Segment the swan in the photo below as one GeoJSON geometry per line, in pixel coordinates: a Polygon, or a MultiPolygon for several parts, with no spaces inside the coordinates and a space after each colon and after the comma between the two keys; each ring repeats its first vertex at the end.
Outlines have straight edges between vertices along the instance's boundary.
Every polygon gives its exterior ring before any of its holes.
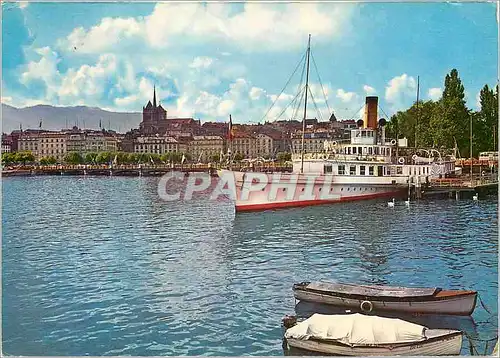
{"type": "Polygon", "coordinates": [[[476,201],[478,200],[478,195],[476,192],[473,196],[473,200],[476,201]]]}
{"type": "Polygon", "coordinates": [[[394,207],[395,203],[395,199],[393,197],[392,202],[388,202],[387,205],[388,203],[388,207],[394,207]]]}

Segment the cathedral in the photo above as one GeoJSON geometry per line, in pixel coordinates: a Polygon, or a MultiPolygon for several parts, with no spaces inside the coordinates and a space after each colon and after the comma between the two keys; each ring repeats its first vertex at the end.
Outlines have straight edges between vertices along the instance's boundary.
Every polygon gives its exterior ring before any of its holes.
{"type": "Polygon", "coordinates": [[[187,134],[196,135],[200,132],[201,124],[199,120],[195,120],[192,118],[169,118],[167,121],[167,111],[163,108],[161,104],[157,105],[156,96],[156,90],[154,86],[153,99],[153,104],[150,100],[143,109],[143,116],[142,121],[140,124],[139,130],[142,135],[180,135],[187,134]]]}
{"type": "Polygon", "coordinates": [[[167,127],[167,112],[161,105],[161,104],[157,106],[156,97],[156,91],[154,87],[153,100],[152,104],[150,100],[144,108],[143,106],[143,116],[142,121],[140,124],[140,129],[141,133],[145,134],[149,134],[164,133],[167,127]]]}

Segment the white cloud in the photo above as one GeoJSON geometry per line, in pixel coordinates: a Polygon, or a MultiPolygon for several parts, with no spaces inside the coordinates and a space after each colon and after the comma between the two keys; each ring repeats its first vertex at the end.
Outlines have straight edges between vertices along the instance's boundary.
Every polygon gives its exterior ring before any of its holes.
{"type": "Polygon", "coordinates": [[[112,18],[106,17],[101,20],[101,23],[87,30],[82,27],[75,28],[66,38],[59,41],[57,44],[67,51],[72,51],[84,54],[89,53],[100,53],[111,48],[117,49],[120,45],[130,43],[131,40],[138,44],[144,32],[144,24],[133,18],[112,18]]]}
{"type": "Polygon", "coordinates": [[[440,88],[430,88],[428,91],[428,96],[431,100],[436,101],[440,99],[442,95],[442,89],[440,88]]]}
{"type": "Polygon", "coordinates": [[[264,90],[261,88],[256,87],[252,87],[250,91],[249,95],[252,100],[256,100],[260,99],[264,94],[265,96],[265,90],[264,90]]]}
{"type": "Polygon", "coordinates": [[[412,103],[416,98],[416,81],[413,77],[406,74],[402,74],[391,79],[386,87],[385,94],[385,98],[388,103],[391,104],[393,111],[396,111],[412,103]]]}
{"type": "Polygon", "coordinates": [[[357,94],[353,92],[346,92],[346,91],[342,89],[338,89],[336,94],[337,98],[341,99],[341,101],[347,103],[352,101],[356,99],[357,98],[357,94]]]}
{"type": "Polygon", "coordinates": [[[57,53],[53,51],[48,47],[45,47],[34,50],[41,57],[39,61],[32,61],[27,64],[26,69],[21,75],[20,82],[27,86],[37,81],[42,81],[47,89],[47,93],[50,95],[57,91],[58,84],[60,80],[60,75],[57,69],[57,65],[60,61],[57,53]]]}
{"type": "MultiPolygon", "coordinates": [[[[275,4],[245,3],[242,11],[235,13],[230,11],[232,5],[227,3],[171,3],[157,3],[153,11],[149,16],[133,18],[103,18],[100,23],[88,29],[81,27],[75,29],[63,40],[58,44],[67,51],[77,51],[81,53],[98,53],[132,45],[149,45],[153,50],[182,45],[190,40],[199,41],[217,41],[231,44],[243,49],[255,51],[276,51],[286,49],[305,48],[308,33],[312,34],[313,42],[330,41],[345,31],[355,5],[310,3],[275,4]]],[[[223,51],[224,55],[230,54],[223,51]]]]}
{"type": "Polygon", "coordinates": [[[198,69],[202,68],[205,69],[210,67],[213,63],[213,59],[208,57],[195,57],[193,61],[189,66],[191,68],[198,69]]]}
{"type": "Polygon", "coordinates": [[[363,88],[364,91],[368,96],[376,94],[376,92],[375,88],[372,87],[368,85],[364,85],[363,88]]]}

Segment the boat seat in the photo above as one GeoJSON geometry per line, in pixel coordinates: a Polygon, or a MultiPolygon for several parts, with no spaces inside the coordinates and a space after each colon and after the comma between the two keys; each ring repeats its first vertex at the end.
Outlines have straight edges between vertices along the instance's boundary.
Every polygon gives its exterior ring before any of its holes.
{"type": "Polygon", "coordinates": [[[305,290],[322,291],[326,293],[337,293],[345,295],[357,295],[361,296],[384,297],[431,297],[436,295],[441,289],[436,287],[432,288],[410,288],[402,287],[380,286],[358,285],[336,283],[320,282],[312,282],[306,286],[305,290]]]}

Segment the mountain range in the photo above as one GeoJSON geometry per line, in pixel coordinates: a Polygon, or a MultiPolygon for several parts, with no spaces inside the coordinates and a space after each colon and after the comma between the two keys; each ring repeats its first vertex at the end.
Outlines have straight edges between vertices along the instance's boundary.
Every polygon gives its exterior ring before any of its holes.
{"type": "Polygon", "coordinates": [[[70,128],[76,125],[81,128],[95,129],[99,129],[101,124],[102,128],[115,130],[123,133],[133,128],[138,128],[142,118],[142,114],[137,112],[114,112],[108,111],[95,107],[80,106],[70,107],[58,107],[47,105],[38,105],[30,107],[18,108],[2,103],[2,129],[4,133],[9,133],[13,130],[19,129],[22,124],[22,130],[29,129],[38,129],[42,120],[42,129],[51,130],[60,130],[66,128],[70,128]]]}

